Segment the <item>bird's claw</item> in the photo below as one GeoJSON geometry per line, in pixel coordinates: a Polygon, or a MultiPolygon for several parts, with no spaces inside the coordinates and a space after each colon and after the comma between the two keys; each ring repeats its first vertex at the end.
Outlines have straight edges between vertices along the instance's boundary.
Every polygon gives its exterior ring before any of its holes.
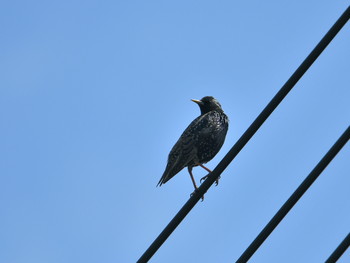
{"type": "MultiPolygon", "coordinates": [[[[205,176],[200,179],[200,183],[202,183],[202,181],[206,180],[208,176],[207,174],[206,176],[205,176]]],[[[215,181],[215,185],[216,187],[219,183],[220,175],[215,181]]]]}
{"type": "Polygon", "coordinates": [[[216,179],[215,184],[216,187],[219,183],[219,179],[222,178],[220,176],[216,179]]]}
{"type": "MultiPolygon", "coordinates": [[[[193,191],[190,195],[191,197],[196,193],[198,193],[198,189],[195,189],[194,192],[193,191]]],[[[205,201],[204,200],[204,194],[201,198],[201,202],[205,201]]]]}
{"type": "Polygon", "coordinates": [[[202,181],[206,180],[208,176],[209,175],[205,176],[200,179],[200,183],[202,183],[202,181]]]}

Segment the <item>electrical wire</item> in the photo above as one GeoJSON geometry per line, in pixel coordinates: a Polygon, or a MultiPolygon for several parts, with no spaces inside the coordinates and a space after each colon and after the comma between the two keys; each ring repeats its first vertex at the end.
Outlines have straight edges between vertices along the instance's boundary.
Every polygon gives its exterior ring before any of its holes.
{"type": "Polygon", "coordinates": [[[339,245],[335,250],[325,262],[326,263],[333,263],[337,261],[347,249],[350,245],[350,232],[345,238],[339,245]]]}
{"type": "Polygon", "coordinates": [[[177,227],[216,180],[251,138],[276,108],[318,57],[341,29],[349,19],[350,13],[350,7],[345,11],[342,15],[307,57],[272,99],[240,138],[201,185],[198,189],[183,206],[175,216],[138,260],[138,263],[148,262],[148,261],[156,252],[177,227]]]}
{"type": "Polygon", "coordinates": [[[275,215],[264,228],[255,239],[243,253],[240,257],[235,263],[242,263],[247,262],[256,251],[271,233],[283,219],[298,201],[302,196],[309,188],[331,161],[347,142],[350,138],[350,125],[346,130],[331,148],[321,160],[310,173],[302,183],[289,198],[278,211],[275,215]]]}

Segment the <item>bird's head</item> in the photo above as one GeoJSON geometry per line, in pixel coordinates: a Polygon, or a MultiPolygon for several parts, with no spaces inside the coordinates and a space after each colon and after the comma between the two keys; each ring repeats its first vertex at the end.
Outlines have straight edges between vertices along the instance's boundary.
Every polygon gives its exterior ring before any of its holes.
{"type": "Polygon", "coordinates": [[[207,96],[205,97],[204,97],[200,100],[198,100],[192,99],[192,101],[198,104],[200,108],[201,112],[201,114],[204,114],[211,111],[216,110],[222,110],[220,103],[213,97],[211,96],[207,96]]]}

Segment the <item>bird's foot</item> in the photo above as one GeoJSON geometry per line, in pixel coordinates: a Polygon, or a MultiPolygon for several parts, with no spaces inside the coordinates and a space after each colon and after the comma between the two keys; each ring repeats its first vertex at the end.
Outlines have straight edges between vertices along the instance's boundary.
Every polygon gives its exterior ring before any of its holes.
{"type": "Polygon", "coordinates": [[[215,181],[215,185],[216,187],[219,183],[219,179],[222,177],[219,176],[215,181]]]}
{"type": "Polygon", "coordinates": [[[200,179],[200,183],[202,183],[202,181],[206,180],[208,176],[207,174],[206,176],[205,176],[200,179]]]}
{"type": "MultiPolygon", "coordinates": [[[[206,180],[209,175],[207,175],[205,176],[200,179],[200,183],[202,183],[202,181],[206,180]]],[[[215,185],[216,187],[219,183],[219,179],[222,177],[219,176],[215,181],[215,185]]]]}
{"type": "MultiPolygon", "coordinates": [[[[191,198],[194,194],[198,193],[198,189],[197,187],[194,191],[195,192],[193,192],[190,194],[191,198]]],[[[201,202],[205,201],[204,200],[204,194],[201,198],[201,202]]]]}

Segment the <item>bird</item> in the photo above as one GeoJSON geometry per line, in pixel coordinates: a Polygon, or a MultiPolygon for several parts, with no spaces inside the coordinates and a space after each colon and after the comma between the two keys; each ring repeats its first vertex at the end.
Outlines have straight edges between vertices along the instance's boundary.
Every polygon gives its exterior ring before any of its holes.
{"type": "MultiPolygon", "coordinates": [[[[166,167],[164,172],[157,185],[160,186],[168,181],[184,168],[187,167],[194,187],[196,192],[198,188],[192,172],[193,167],[200,166],[211,174],[211,170],[203,165],[213,159],[214,157],[219,151],[224,143],[228,128],[229,120],[227,116],[224,112],[218,100],[211,96],[206,96],[201,99],[202,100],[190,99],[200,107],[200,115],[192,121],[182,134],[169,153],[166,167]]],[[[208,176],[204,176],[200,181],[205,180],[208,176]]],[[[216,181],[216,185],[218,185],[218,178],[216,181]]],[[[204,197],[202,197],[203,202],[204,197]]]]}

